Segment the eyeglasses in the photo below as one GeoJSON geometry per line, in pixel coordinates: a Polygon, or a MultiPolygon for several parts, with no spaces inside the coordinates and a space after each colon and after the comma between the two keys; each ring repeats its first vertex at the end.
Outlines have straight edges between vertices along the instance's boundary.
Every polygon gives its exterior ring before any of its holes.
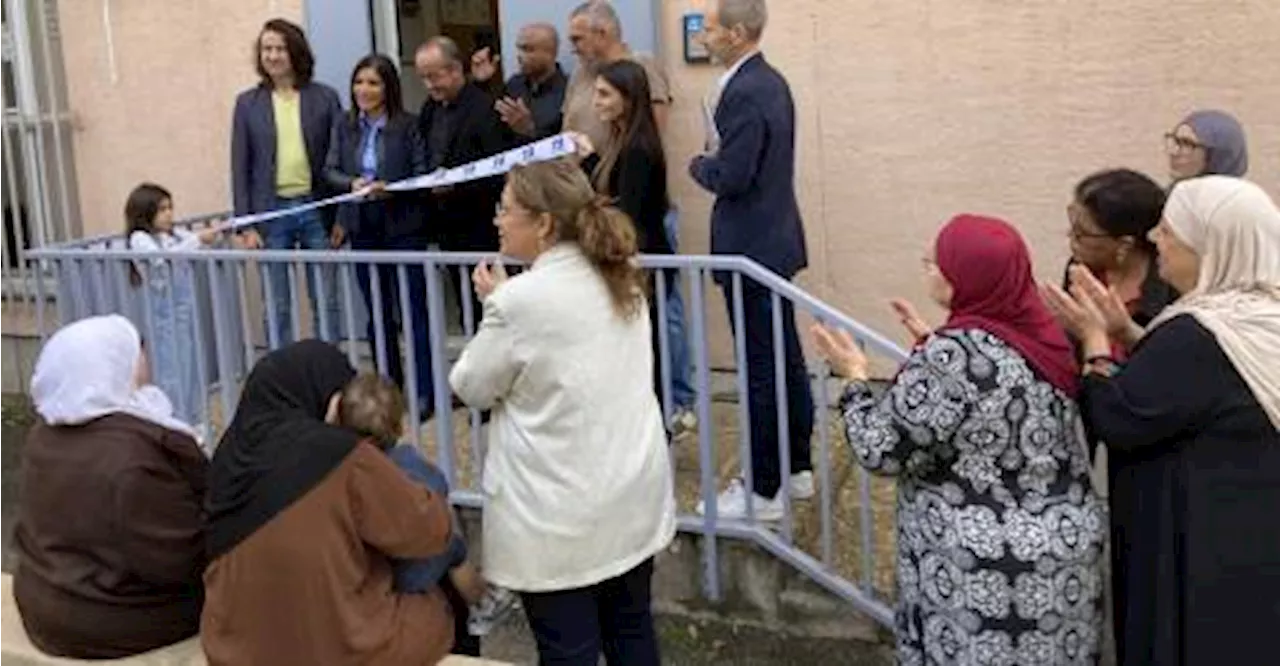
{"type": "Polygon", "coordinates": [[[1112,238],[1111,234],[1089,230],[1084,221],[1085,214],[1077,203],[1073,202],[1067,206],[1067,214],[1070,225],[1067,232],[1069,238],[1077,240],[1091,239],[1112,238]]]}
{"type": "Polygon", "coordinates": [[[514,216],[522,213],[527,214],[531,212],[518,206],[506,207],[500,203],[495,206],[494,215],[495,218],[500,218],[506,216],[514,216]]]}
{"type": "Polygon", "coordinates": [[[1193,139],[1177,135],[1172,132],[1168,132],[1164,136],[1166,151],[1171,154],[1177,154],[1206,149],[1205,145],[1193,139]]]}

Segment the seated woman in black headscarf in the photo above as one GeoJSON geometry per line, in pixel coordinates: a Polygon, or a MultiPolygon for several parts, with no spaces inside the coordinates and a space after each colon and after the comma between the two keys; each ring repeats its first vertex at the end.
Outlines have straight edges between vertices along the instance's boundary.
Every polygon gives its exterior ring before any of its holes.
{"type": "Polygon", "coordinates": [[[330,344],[309,339],[264,356],[248,377],[238,409],[217,450],[210,473],[208,546],[212,560],[205,574],[206,600],[200,631],[209,664],[363,664],[368,663],[433,664],[450,651],[455,629],[444,594],[437,588],[423,594],[402,594],[393,589],[392,559],[426,558],[444,552],[452,530],[447,498],[412,482],[374,442],[335,425],[341,391],[354,374],[344,355],[330,344]]]}

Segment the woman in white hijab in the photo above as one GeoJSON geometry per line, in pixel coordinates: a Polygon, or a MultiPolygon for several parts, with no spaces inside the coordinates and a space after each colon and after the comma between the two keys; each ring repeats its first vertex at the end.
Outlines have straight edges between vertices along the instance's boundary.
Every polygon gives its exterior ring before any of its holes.
{"type": "Polygon", "coordinates": [[[1112,484],[1114,616],[1119,664],[1253,663],[1274,650],[1272,634],[1280,624],[1280,211],[1264,191],[1246,180],[1207,175],[1175,184],[1152,239],[1158,247],[1160,275],[1184,295],[1150,323],[1123,366],[1110,357],[1108,340],[1131,326],[1118,299],[1084,271],[1074,273],[1069,295],[1049,284],[1045,295],[1065,325],[1082,341],[1086,358],[1082,406],[1089,429],[1125,460],[1112,484]]]}
{"type": "Polygon", "coordinates": [[[14,595],[24,625],[35,646],[50,654],[85,659],[116,658],[151,650],[196,634],[203,597],[201,578],[205,562],[203,499],[208,462],[189,426],[171,417],[172,407],[162,392],[150,384],[140,336],[128,319],[114,315],[80,320],[59,330],[46,342],[37,361],[30,389],[40,421],[30,430],[23,448],[16,543],[20,558],[14,582],[14,595]]]}

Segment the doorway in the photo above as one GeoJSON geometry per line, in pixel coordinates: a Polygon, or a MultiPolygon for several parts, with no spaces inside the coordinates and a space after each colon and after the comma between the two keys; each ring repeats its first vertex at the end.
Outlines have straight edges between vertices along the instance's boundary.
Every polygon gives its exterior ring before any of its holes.
{"type": "MultiPolygon", "coordinates": [[[[464,59],[464,67],[469,68],[469,57],[478,49],[488,47],[495,53],[501,53],[499,14],[499,0],[372,0],[376,49],[380,52],[398,56],[405,107],[412,113],[416,113],[426,99],[426,93],[413,71],[413,58],[417,47],[434,35],[444,35],[457,42],[464,59]]],[[[505,80],[500,63],[498,76],[505,80]]]]}

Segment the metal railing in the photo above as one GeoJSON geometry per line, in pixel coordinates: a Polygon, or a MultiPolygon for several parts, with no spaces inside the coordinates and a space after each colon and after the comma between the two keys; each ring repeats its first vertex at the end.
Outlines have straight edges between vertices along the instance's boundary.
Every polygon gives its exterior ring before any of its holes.
{"type": "MultiPolygon", "coordinates": [[[[381,327],[370,342],[357,321],[363,317],[355,276],[357,266],[392,268],[398,293],[406,394],[413,424],[419,422],[418,390],[413,379],[424,353],[431,359],[435,415],[427,430],[412,428],[412,439],[431,455],[452,483],[454,503],[480,508],[479,471],[483,457],[481,413],[453,406],[447,379],[451,338],[446,328],[446,303],[452,299],[460,309],[458,342],[473,335],[478,317],[471,302],[470,268],[492,254],[382,251],[282,251],[215,249],[160,254],[129,251],[120,237],[102,237],[32,250],[39,298],[56,298],[58,323],[43,319],[37,324],[43,337],[60,324],[96,314],[122,313],[137,322],[153,358],[163,344],[174,352],[192,347],[200,397],[191,420],[213,429],[229,420],[248,369],[270,344],[258,312],[262,292],[253,284],[271,263],[288,266],[288,284],[266,287],[287,289],[292,303],[292,329],[300,334],[310,328],[301,311],[304,279],[325,274],[311,266],[337,266],[333,285],[319,277],[318,301],[336,290],[341,315],[339,344],[358,368],[398,352],[384,347],[381,327]],[[173,275],[188,275],[194,288],[193,339],[166,339],[155,318],[156,304],[176,300],[173,275]],[[409,281],[420,267],[425,286],[429,341],[427,350],[414,348],[409,281]],[[136,269],[141,287],[129,276],[136,269]]],[[[771,297],[775,384],[784,387],[781,304],[788,300],[798,312],[849,330],[869,351],[899,362],[906,354],[897,345],[752,261],[737,256],[643,256],[642,265],[656,270],[656,299],[664,303],[674,276],[687,288],[686,317],[698,421],[695,458],[696,478],[677,468],[677,485],[708,504],[703,516],[682,501],[679,528],[702,536],[703,594],[713,601],[721,598],[718,542],[725,537],[753,542],[885,625],[891,626],[890,591],[873,576],[885,564],[876,552],[877,535],[893,535],[892,514],[878,520],[873,509],[872,478],[831,441],[834,396],[823,363],[810,370],[816,408],[813,460],[818,492],[811,505],[796,507],[785,490],[790,464],[785,399],[777,402],[783,486],[783,518],[776,523],[719,517],[714,499],[724,483],[722,469],[751,461],[744,335],[731,338],[733,367],[713,370],[708,313],[720,316],[725,307],[709,307],[707,293],[713,272],[729,279],[734,330],[743,331],[743,286],[748,279],[762,285],[771,297]],[[835,513],[851,513],[858,537],[836,543],[835,513]],[[832,468],[841,459],[850,463],[849,477],[839,489],[832,468]],[[856,482],[856,499],[841,498],[849,480],[856,482]],[[802,545],[796,538],[797,519],[811,539],[802,545]],[[850,559],[837,550],[852,541],[857,550],[850,559]]],[[[664,413],[671,415],[673,371],[668,352],[672,343],[665,308],[657,308],[664,413]]],[[[370,282],[371,310],[381,310],[384,298],[375,279],[370,282]]],[[[686,440],[673,444],[673,461],[694,453],[686,440]]],[[[332,326],[320,312],[322,331],[332,326]]]]}

